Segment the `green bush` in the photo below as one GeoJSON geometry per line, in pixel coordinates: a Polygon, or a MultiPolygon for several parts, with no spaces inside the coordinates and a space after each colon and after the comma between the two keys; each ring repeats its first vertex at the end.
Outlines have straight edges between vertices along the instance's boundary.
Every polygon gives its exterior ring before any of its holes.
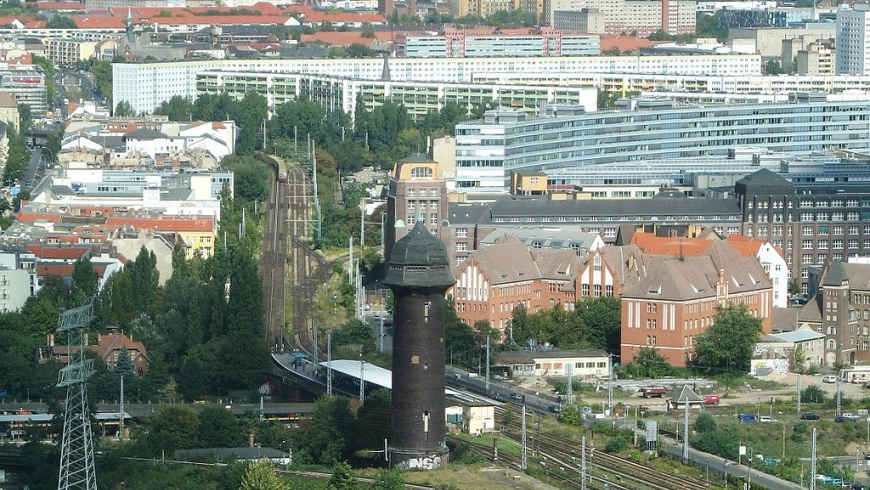
{"type": "Polygon", "coordinates": [[[694,424],[695,431],[699,433],[714,432],[717,430],[717,423],[714,417],[708,412],[704,412],[699,415],[694,424]]]}
{"type": "Polygon", "coordinates": [[[629,440],[623,436],[613,436],[608,440],[605,446],[604,451],[608,453],[617,453],[622,451],[626,449],[629,444],[629,440]]]}
{"type": "Polygon", "coordinates": [[[817,385],[814,384],[809,386],[801,391],[801,401],[804,403],[824,403],[826,399],[826,394],[824,390],[817,385]]]}

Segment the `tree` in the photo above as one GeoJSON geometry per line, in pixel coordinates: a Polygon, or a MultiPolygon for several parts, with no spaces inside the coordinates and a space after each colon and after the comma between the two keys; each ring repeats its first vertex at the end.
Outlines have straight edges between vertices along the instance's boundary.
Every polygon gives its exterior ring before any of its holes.
{"type": "Polygon", "coordinates": [[[128,117],[135,116],[135,111],[132,106],[130,102],[126,101],[119,101],[115,108],[114,115],[117,117],[128,117]]]}
{"type": "Polygon", "coordinates": [[[587,297],[576,303],[575,311],[580,317],[587,328],[588,340],[593,348],[604,349],[611,353],[620,351],[620,330],[621,324],[620,301],[612,297],[603,297],[593,298],[587,297]]]}
{"type": "Polygon", "coordinates": [[[249,463],[246,468],[242,482],[241,490],[286,490],[290,487],[278,477],[271,462],[268,459],[264,458],[254,462],[249,463]]]}
{"type": "Polygon", "coordinates": [[[87,257],[82,257],[75,261],[72,273],[72,278],[73,290],[80,293],[85,297],[90,297],[96,294],[99,282],[99,278],[95,271],[90,261],[87,257]]]}
{"type": "Polygon", "coordinates": [[[737,305],[718,306],[713,325],[709,326],[705,331],[696,337],[696,352],[699,366],[745,372],[749,370],[752,353],[755,345],[758,341],[762,328],[762,319],[751,315],[744,304],[737,305]]]}
{"type": "Polygon", "coordinates": [[[405,486],[400,472],[394,468],[390,470],[382,470],[377,475],[374,484],[370,487],[374,490],[403,490],[405,486]]]}
{"type": "Polygon", "coordinates": [[[177,449],[189,449],[197,446],[199,429],[199,420],[192,408],[179,405],[162,405],[150,425],[149,435],[155,438],[155,447],[171,452],[177,449]]]}
{"type": "Polygon", "coordinates": [[[348,399],[342,396],[323,396],[317,400],[310,420],[306,421],[303,427],[303,433],[296,441],[297,447],[294,453],[301,461],[331,465],[347,459],[351,456],[351,448],[349,439],[355,432],[356,422],[350,409],[348,399]]]}
{"type": "Polygon", "coordinates": [[[192,118],[194,110],[192,100],[179,96],[173,96],[167,101],[163,101],[154,111],[154,115],[167,115],[170,121],[190,121],[192,118]]]}
{"type": "Polygon", "coordinates": [[[135,367],[131,358],[129,352],[126,347],[122,347],[119,353],[118,358],[116,364],[114,368],[114,372],[119,375],[133,375],[135,372],[135,367]]]}
{"type": "Polygon", "coordinates": [[[198,446],[204,448],[238,447],[245,443],[245,437],[244,432],[239,420],[233,413],[226,409],[219,406],[206,406],[199,412],[199,441],[198,446]]]}
{"type": "Polygon", "coordinates": [[[805,351],[801,345],[797,345],[794,350],[792,356],[792,368],[795,373],[802,374],[804,373],[806,366],[807,357],[805,351]]]}
{"type": "Polygon", "coordinates": [[[711,432],[715,432],[717,429],[717,424],[714,416],[708,412],[702,412],[695,421],[694,426],[694,430],[699,433],[711,432]]]}
{"type": "Polygon", "coordinates": [[[343,461],[335,464],[332,469],[332,476],[330,477],[328,485],[330,489],[339,490],[355,490],[360,487],[352,474],[350,465],[347,462],[343,461]]]}
{"type": "Polygon", "coordinates": [[[384,389],[378,389],[367,395],[365,400],[365,404],[358,409],[357,417],[358,421],[357,434],[355,441],[357,449],[373,449],[382,448],[385,439],[390,440],[391,391],[384,389]]]}
{"type": "Polygon", "coordinates": [[[45,26],[46,29],[77,29],[78,25],[71,18],[64,16],[55,14],[48,20],[45,26]]]}
{"type": "Polygon", "coordinates": [[[112,62],[105,60],[95,62],[91,70],[94,77],[95,85],[110,106],[113,98],[112,86],[113,82],[113,75],[112,62]]]}
{"type": "Polygon", "coordinates": [[[801,401],[805,403],[824,403],[827,397],[825,391],[817,385],[813,384],[801,390],[801,401]]]}
{"type": "Polygon", "coordinates": [[[672,375],[673,369],[664,357],[659,352],[655,347],[641,347],[633,362],[636,372],[635,376],[642,379],[647,378],[658,378],[672,375]]]}

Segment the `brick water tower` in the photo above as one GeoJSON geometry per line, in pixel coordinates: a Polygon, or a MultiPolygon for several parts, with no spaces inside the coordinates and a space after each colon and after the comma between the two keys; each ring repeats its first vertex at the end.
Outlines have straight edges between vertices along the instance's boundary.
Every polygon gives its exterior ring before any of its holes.
{"type": "Polygon", "coordinates": [[[394,293],[394,336],[393,340],[391,440],[388,445],[391,467],[429,469],[436,468],[447,461],[445,410],[445,293],[454,282],[451,274],[447,253],[443,243],[431,234],[419,220],[411,232],[396,242],[391,253],[384,282],[394,293]]]}

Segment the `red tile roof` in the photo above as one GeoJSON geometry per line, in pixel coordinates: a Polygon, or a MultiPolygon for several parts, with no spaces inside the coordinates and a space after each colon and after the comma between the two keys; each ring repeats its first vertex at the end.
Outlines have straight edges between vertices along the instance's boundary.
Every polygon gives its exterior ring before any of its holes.
{"type": "Polygon", "coordinates": [[[149,24],[172,25],[282,25],[287,22],[289,18],[281,15],[232,15],[206,16],[171,17],[162,17],[156,16],[144,21],[149,24]]]}
{"type": "Polygon", "coordinates": [[[31,20],[33,21],[24,22],[25,26],[25,28],[30,29],[42,29],[46,27],[47,23],[47,21],[41,20],[31,20]]]}
{"type": "Polygon", "coordinates": [[[45,259],[76,260],[82,257],[92,250],[88,247],[79,247],[46,245],[35,243],[25,244],[25,249],[29,252],[34,254],[38,258],[45,259]]]}
{"type": "Polygon", "coordinates": [[[40,213],[23,211],[19,211],[17,215],[16,220],[20,222],[31,223],[41,219],[57,223],[61,221],[61,215],[57,213],[40,213]]]}
{"type": "Polygon", "coordinates": [[[681,256],[685,257],[702,255],[710,246],[714,240],[697,238],[665,237],[657,236],[651,233],[635,233],[632,238],[630,244],[636,245],[641,251],[647,254],[654,255],[681,256]]]}
{"type": "Polygon", "coordinates": [[[214,231],[214,222],[212,217],[208,216],[197,216],[195,217],[170,217],[148,218],[112,217],[108,218],[106,226],[110,228],[119,228],[123,226],[128,225],[138,230],[149,229],[159,231],[184,232],[207,232],[214,231]]]}
{"type": "Polygon", "coordinates": [[[649,47],[654,43],[647,38],[637,38],[625,35],[600,35],[600,50],[603,52],[615,47],[619,49],[621,53],[638,51],[640,47],[649,47]]]}
{"type": "Polygon", "coordinates": [[[126,19],[124,18],[104,16],[86,15],[79,16],[69,16],[76,24],[79,29],[123,29],[126,25],[126,19]]]}
{"type": "Polygon", "coordinates": [[[386,18],[380,14],[374,13],[338,12],[333,12],[313,11],[306,15],[304,19],[305,23],[314,22],[320,22],[327,21],[335,23],[360,23],[364,22],[375,23],[386,23],[386,18]]]}
{"type": "Polygon", "coordinates": [[[74,265],[65,263],[55,262],[38,262],[36,268],[36,272],[37,276],[48,276],[71,277],[74,269],[74,265]]]}

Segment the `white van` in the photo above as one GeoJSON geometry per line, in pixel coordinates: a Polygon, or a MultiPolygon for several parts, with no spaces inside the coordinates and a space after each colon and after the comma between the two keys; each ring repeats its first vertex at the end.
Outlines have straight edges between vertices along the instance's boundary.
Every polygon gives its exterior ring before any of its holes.
{"type": "Polygon", "coordinates": [[[836,383],[837,379],[838,378],[834,375],[827,375],[822,378],[822,382],[825,383],[836,383]]]}

